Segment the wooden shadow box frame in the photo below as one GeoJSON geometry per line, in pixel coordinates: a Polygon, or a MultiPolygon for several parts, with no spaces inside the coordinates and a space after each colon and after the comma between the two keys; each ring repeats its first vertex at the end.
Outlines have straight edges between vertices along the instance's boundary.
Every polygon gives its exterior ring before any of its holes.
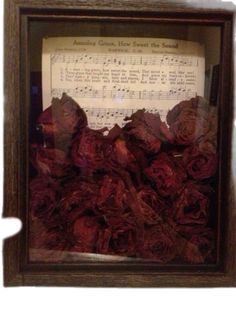
{"type": "Polygon", "coordinates": [[[169,4],[165,1],[121,1],[103,0],[99,1],[65,0],[5,0],[5,83],[4,87],[5,95],[5,143],[4,147],[5,155],[4,210],[3,217],[16,217],[22,220],[23,228],[19,234],[6,240],[4,244],[4,280],[5,286],[102,286],[145,287],[193,287],[236,286],[236,209],[234,181],[235,177],[236,143],[232,141],[235,130],[233,96],[233,57],[232,53],[233,39],[233,11],[227,10],[194,8],[190,5],[185,5],[185,0],[180,4],[169,4]],[[219,120],[220,124],[219,139],[220,162],[219,171],[219,195],[218,252],[216,265],[194,266],[163,266],[147,263],[97,263],[85,262],[77,264],[66,263],[62,264],[28,263],[27,212],[28,183],[27,179],[29,107],[30,103],[29,90],[29,60],[30,56],[28,51],[29,39],[28,33],[30,21],[49,21],[115,21],[133,23],[143,22],[174,24],[185,24],[219,26],[221,30],[221,37],[220,106],[219,120]]]}

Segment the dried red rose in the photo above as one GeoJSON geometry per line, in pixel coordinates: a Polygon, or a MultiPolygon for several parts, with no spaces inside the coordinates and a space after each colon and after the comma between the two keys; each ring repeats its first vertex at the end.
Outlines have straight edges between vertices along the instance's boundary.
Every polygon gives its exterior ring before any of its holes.
{"type": "Polygon", "coordinates": [[[31,181],[30,186],[30,209],[32,217],[36,217],[42,220],[47,225],[53,224],[53,220],[58,220],[58,215],[54,212],[57,207],[60,195],[60,187],[59,182],[49,177],[43,176],[38,176],[31,181]]]}
{"type": "Polygon", "coordinates": [[[44,111],[42,113],[38,119],[37,123],[40,130],[44,136],[45,141],[50,143],[57,147],[67,146],[70,145],[73,135],[78,132],[82,129],[87,125],[87,118],[85,113],[73,99],[64,93],[63,94],[61,99],[53,98],[51,106],[44,111]]]}
{"type": "Polygon", "coordinates": [[[177,253],[176,243],[176,239],[165,230],[164,231],[163,227],[159,224],[146,229],[144,235],[144,240],[143,245],[140,249],[140,255],[142,258],[154,260],[161,263],[166,263],[171,261],[176,257],[177,253]]]}
{"type": "MultiPolygon", "coordinates": [[[[201,262],[211,262],[214,260],[215,240],[214,234],[212,230],[210,228],[203,226],[197,225],[195,226],[180,226],[179,231],[189,242],[196,246],[201,254],[203,261],[201,262]]],[[[189,262],[192,263],[198,263],[198,262],[194,254],[193,254],[188,250],[186,250],[184,255],[184,259],[189,262]]]]}
{"type": "Polygon", "coordinates": [[[202,101],[202,98],[198,97],[196,97],[189,100],[186,100],[182,101],[176,105],[170,110],[169,110],[166,118],[168,125],[170,125],[176,122],[178,119],[181,113],[187,110],[187,111],[192,109],[196,110],[198,107],[199,100],[200,101],[202,101]]]}
{"type": "Polygon", "coordinates": [[[131,154],[134,156],[136,164],[138,164],[139,168],[136,167],[136,175],[138,176],[142,171],[142,169],[146,168],[148,165],[149,161],[149,157],[148,157],[146,152],[133,141],[129,138],[127,137],[125,138],[126,142],[126,145],[129,151],[133,153],[131,154]]]}
{"type": "Polygon", "coordinates": [[[157,191],[163,196],[174,196],[181,187],[186,177],[186,175],[183,167],[181,167],[181,164],[177,163],[174,158],[172,158],[165,153],[160,153],[154,160],[151,164],[150,167],[146,168],[144,172],[148,179],[155,183],[157,191]]]}
{"type": "Polygon", "coordinates": [[[113,168],[113,167],[117,168],[115,167],[129,168],[130,171],[137,171],[137,164],[136,159],[129,149],[127,147],[126,143],[124,139],[120,138],[116,139],[112,145],[109,145],[107,150],[106,151],[106,157],[108,160],[109,166],[113,168]]]}
{"type": "Polygon", "coordinates": [[[212,151],[203,150],[197,147],[198,146],[195,146],[188,148],[184,151],[183,158],[183,162],[186,168],[187,172],[193,179],[197,180],[201,180],[209,178],[215,175],[217,167],[217,156],[216,154],[211,152],[212,151]]]}
{"type": "Polygon", "coordinates": [[[134,218],[128,214],[124,215],[114,216],[106,216],[105,219],[108,227],[100,232],[98,241],[97,246],[97,251],[103,254],[113,254],[129,256],[131,257],[136,255],[137,251],[137,227],[134,221],[134,218]]]}
{"type": "Polygon", "coordinates": [[[137,182],[141,182],[141,169],[148,165],[147,157],[145,156],[145,152],[128,137],[125,134],[119,126],[115,125],[109,132],[106,138],[110,140],[110,144],[107,147],[105,155],[107,162],[107,167],[112,171],[116,172],[122,169],[126,169],[133,174],[136,178],[137,182]]]}
{"type": "Polygon", "coordinates": [[[85,128],[82,132],[80,136],[76,137],[73,142],[71,152],[72,159],[74,164],[81,169],[82,172],[89,173],[106,168],[106,164],[105,151],[107,147],[108,143],[102,132],[94,130],[87,128],[85,128]]]}
{"type": "Polygon", "coordinates": [[[165,123],[161,121],[159,114],[154,114],[147,112],[144,110],[139,110],[130,117],[125,118],[125,121],[132,120],[126,124],[124,128],[125,133],[133,139],[137,144],[139,146],[146,151],[150,153],[157,153],[160,149],[161,143],[166,141],[173,142],[173,136],[165,123]]]}
{"type": "Polygon", "coordinates": [[[52,229],[48,229],[47,234],[46,236],[45,234],[45,248],[51,250],[68,251],[72,249],[74,245],[74,240],[73,236],[69,233],[65,226],[60,226],[60,225],[56,228],[52,229]]]}
{"type": "Polygon", "coordinates": [[[73,226],[73,232],[75,244],[74,243],[73,251],[91,253],[96,252],[96,246],[98,235],[98,233],[100,229],[100,225],[96,217],[88,216],[82,216],[76,220],[73,226]]]}
{"type": "Polygon", "coordinates": [[[63,196],[60,201],[58,205],[60,215],[63,221],[70,222],[68,223],[73,223],[75,219],[76,219],[87,211],[91,212],[95,211],[97,203],[98,196],[99,190],[99,186],[97,182],[87,181],[74,177],[71,182],[67,183],[63,190],[63,196]]]}
{"type": "Polygon", "coordinates": [[[216,141],[211,141],[211,140],[204,137],[205,138],[201,138],[196,144],[196,145],[201,152],[206,152],[216,155],[217,153],[217,146],[216,141]]]}
{"type": "Polygon", "coordinates": [[[210,108],[208,111],[208,116],[209,128],[209,132],[203,136],[199,138],[195,145],[196,146],[198,147],[200,151],[204,153],[205,152],[213,154],[216,154],[217,152],[217,119],[216,108],[212,107],[210,107],[210,108]]]}
{"type": "Polygon", "coordinates": [[[71,164],[69,159],[64,151],[54,148],[47,148],[40,145],[31,145],[31,161],[34,166],[36,169],[39,175],[47,175],[53,177],[62,177],[68,175],[68,171],[69,173],[71,169],[71,164]]]}
{"type": "Polygon", "coordinates": [[[175,143],[185,145],[190,145],[194,143],[201,137],[211,133],[215,126],[215,115],[213,115],[207,104],[203,100],[200,96],[187,101],[181,102],[171,110],[168,112],[167,119],[170,129],[173,133],[175,137],[175,143]]]}
{"type": "Polygon", "coordinates": [[[30,233],[30,237],[31,245],[33,248],[40,249],[45,249],[62,251],[69,250],[72,248],[73,244],[73,239],[71,235],[67,231],[64,226],[60,225],[57,226],[53,228],[49,226],[49,227],[46,228],[44,224],[43,225],[40,219],[35,219],[31,222],[30,233]]]}
{"type": "Polygon", "coordinates": [[[105,175],[101,183],[100,189],[98,194],[97,203],[97,207],[99,212],[106,214],[114,213],[118,214],[122,214],[127,207],[127,194],[128,192],[123,181],[118,177],[117,176],[105,175]]]}
{"type": "Polygon", "coordinates": [[[124,134],[122,129],[117,125],[115,125],[109,132],[107,136],[106,137],[107,143],[108,143],[105,155],[108,160],[109,164],[109,167],[114,170],[117,167],[129,168],[129,170],[137,170],[137,161],[135,157],[128,148],[126,139],[124,138],[124,134]]]}
{"type": "Polygon", "coordinates": [[[147,225],[156,224],[161,221],[160,220],[160,216],[166,206],[165,206],[163,201],[161,201],[157,194],[156,194],[154,190],[147,186],[143,187],[142,188],[142,189],[138,191],[137,196],[137,200],[139,205],[138,208],[139,213],[144,223],[149,224],[147,225]]]}
{"type": "Polygon", "coordinates": [[[175,219],[178,224],[183,225],[206,225],[208,221],[209,215],[209,201],[208,197],[204,194],[205,190],[204,185],[203,187],[192,182],[187,182],[184,187],[184,188],[179,191],[179,196],[173,204],[173,210],[175,214],[175,219]]]}

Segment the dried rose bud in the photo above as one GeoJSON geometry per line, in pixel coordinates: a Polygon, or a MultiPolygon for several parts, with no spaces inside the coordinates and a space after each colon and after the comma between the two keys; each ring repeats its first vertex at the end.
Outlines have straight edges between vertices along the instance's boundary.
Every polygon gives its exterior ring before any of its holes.
{"type": "Polygon", "coordinates": [[[97,204],[98,210],[100,213],[109,214],[115,213],[116,214],[122,214],[127,207],[127,196],[128,192],[122,179],[114,175],[105,175],[101,183],[101,184],[97,200],[97,204]]]}
{"type": "Polygon", "coordinates": [[[186,261],[191,263],[214,262],[215,256],[214,257],[215,249],[215,238],[213,230],[211,228],[200,225],[180,225],[178,229],[178,232],[183,236],[191,243],[197,247],[201,255],[202,259],[196,258],[196,254],[193,254],[193,250],[188,249],[184,251],[184,256],[183,256],[186,261]]]}
{"type": "Polygon", "coordinates": [[[204,186],[198,185],[192,182],[187,182],[182,190],[179,191],[179,196],[173,203],[173,209],[176,222],[180,225],[206,225],[208,221],[209,215],[209,196],[206,196],[206,190],[204,186]]]}
{"type": "Polygon", "coordinates": [[[147,186],[144,187],[143,187],[138,191],[137,195],[138,205],[139,203],[138,211],[143,222],[149,225],[155,224],[159,222],[160,222],[160,216],[162,212],[165,208],[164,202],[160,200],[160,199],[153,189],[147,186]]]}
{"type": "Polygon", "coordinates": [[[139,110],[130,117],[125,118],[126,121],[131,119],[131,122],[129,122],[124,126],[124,130],[127,135],[137,142],[137,145],[146,151],[150,153],[157,153],[160,149],[162,142],[173,142],[173,136],[165,123],[161,121],[159,114],[154,114],[147,112],[144,110],[139,110]]]}
{"type": "Polygon", "coordinates": [[[167,117],[167,121],[169,125],[171,131],[175,137],[175,143],[183,145],[190,145],[194,143],[202,137],[209,136],[213,137],[216,132],[217,123],[216,116],[216,110],[209,106],[202,97],[197,97],[187,101],[181,102],[168,112],[167,117]]]}
{"type": "Polygon", "coordinates": [[[105,156],[107,161],[107,166],[112,169],[120,168],[120,167],[125,169],[125,168],[129,169],[129,171],[133,172],[137,172],[138,170],[138,166],[136,158],[128,148],[125,140],[121,138],[117,138],[114,142],[107,146],[107,148],[105,152],[105,156]]]}
{"type": "Polygon", "coordinates": [[[106,216],[106,222],[108,226],[107,228],[100,231],[99,236],[97,243],[97,252],[105,254],[114,254],[128,256],[135,256],[137,252],[137,226],[135,225],[134,218],[127,214],[125,215],[119,215],[115,216],[111,215],[106,216]]]}
{"type": "Polygon", "coordinates": [[[205,150],[207,148],[205,144],[205,149],[203,150],[198,148],[197,146],[190,147],[185,150],[183,156],[183,162],[186,168],[187,172],[193,179],[197,180],[201,180],[209,178],[215,175],[217,167],[217,155],[214,153],[212,153],[212,149],[210,146],[210,151],[205,150]]]}
{"type": "Polygon", "coordinates": [[[167,153],[160,153],[154,160],[148,168],[146,168],[144,172],[149,180],[155,183],[158,194],[159,192],[163,196],[169,196],[171,197],[175,195],[182,186],[183,182],[186,178],[186,174],[184,168],[175,159],[170,157],[167,153]]]}
{"type": "Polygon", "coordinates": [[[63,189],[63,195],[58,205],[60,215],[64,222],[65,221],[71,223],[76,219],[82,214],[83,214],[87,211],[91,212],[95,210],[97,203],[98,196],[99,190],[99,186],[98,182],[92,182],[86,181],[78,177],[74,177],[71,181],[66,184],[63,189]]]}
{"type": "Polygon", "coordinates": [[[176,257],[177,253],[177,243],[176,239],[164,230],[161,225],[156,225],[146,229],[144,235],[144,239],[142,247],[140,247],[139,251],[140,257],[147,259],[155,260],[157,262],[162,263],[166,263],[171,261],[176,257]]]}
{"type": "Polygon", "coordinates": [[[198,110],[197,109],[199,100],[201,101],[202,99],[198,97],[194,97],[196,98],[191,98],[190,100],[186,100],[182,101],[176,105],[170,110],[169,110],[166,118],[168,125],[170,125],[176,122],[182,112],[187,111],[190,109],[198,110]]]}
{"type": "Polygon", "coordinates": [[[75,134],[79,132],[85,127],[87,126],[87,118],[85,113],[75,101],[70,97],[63,93],[62,98],[53,98],[52,101],[51,106],[42,112],[37,122],[39,130],[41,131],[44,136],[45,141],[56,147],[66,146],[70,145],[72,139],[75,134]]]}
{"type": "Polygon", "coordinates": [[[93,172],[102,169],[106,168],[106,164],[105,151],[108,144],[106,138],[101,131],[93,130],[89,128],[85,128],[82,132],[81,135],[75,138],[72,145],[71,154],[74,165],[75,165],[85,172],[93,172]]]}

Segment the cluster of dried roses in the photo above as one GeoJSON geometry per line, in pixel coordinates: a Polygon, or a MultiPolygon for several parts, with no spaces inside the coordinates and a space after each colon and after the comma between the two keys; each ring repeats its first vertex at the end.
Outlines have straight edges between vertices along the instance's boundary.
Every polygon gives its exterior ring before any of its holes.
{"type": "Polygon", "coordinates": [[[38,174],[30,182],[30,206],[32,221],[32,244],[34,248],[117,255],[143,258],[165,263],[172,261],[176,262],[201,263],[214,261],[214,239],[213,228],[209,224],[211,199],[214,192],[214,178],[217,166],[216,147],[216,108],[208,106],[202,98],[198,97],[178,103],[167,115],[167,124],[162,121],[159,115],[139,110],[126,120],[126,125],[121,129],[117,124],[105,135],[105,130],[92,130],[87,125],[86,113],[70,98],[64,93],[62,99],[52,99],[52,105],[41,114],[38,120],[38,127],[44,138],[44,145],[33,144],[31,150],[31,161],[38,174]]]}

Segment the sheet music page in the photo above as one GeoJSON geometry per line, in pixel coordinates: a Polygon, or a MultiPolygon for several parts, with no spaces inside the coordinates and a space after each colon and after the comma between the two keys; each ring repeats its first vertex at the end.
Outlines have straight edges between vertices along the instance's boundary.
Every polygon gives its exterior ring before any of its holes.
{"type": "Polygon", "coordinates": [[[63,92],[74,98],[85,111],[88,117],[90,127],[96,129],[106,126],[111,127],[116,123],[122,126],[124,117],[129,116],[138,109],[146,109],[154,113],[158,111],[164,120],[168,110],[182,100],[189,99],[197,95],[204,96],[205,63],[204,48],[200,43],[173,39],[110,37],[58,37],[56,38],[44,38],[43,43],[42,66],[43,90],[43,108],[50,106],[52,97],[61,97],[63,92]]]}

